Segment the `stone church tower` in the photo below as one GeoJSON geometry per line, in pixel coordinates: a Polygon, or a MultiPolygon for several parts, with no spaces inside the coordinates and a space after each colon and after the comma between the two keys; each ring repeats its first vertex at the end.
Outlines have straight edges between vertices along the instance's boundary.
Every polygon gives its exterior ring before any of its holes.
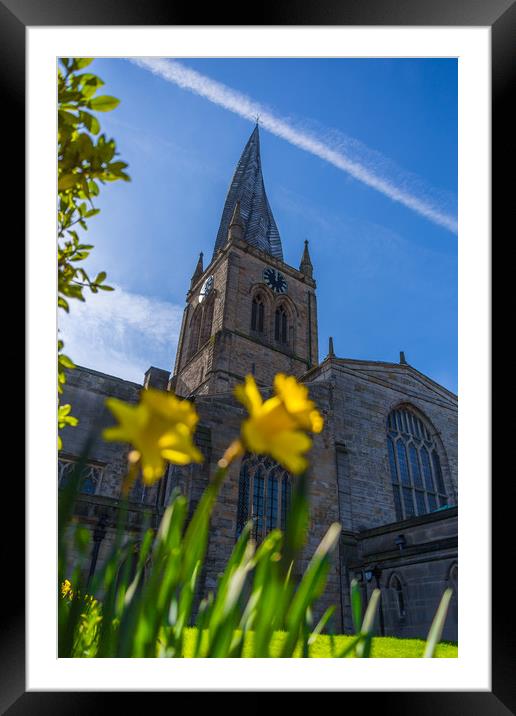
{"type": "Polygon", "coordinates": [[[282,372],[299,376],[318,364],[316,288],[306,241],[299,270],[284,263],[280,236],[265,191],[261,163],[259,130],[257,125],[243,150],[228,191],[210,263],[205,269],[201,253],[192,278],[185,308],[173,376],[169,387],[183,397],[226,392],[251,372],[260,386],[271,386],[275,373],[282,372]]]}
{"type": "MultiPolygon", "coordinates": [[[[342,524],[341,540],[333,558],[326,589],[316,610],[319,616],[329,605],[337,605],[334,629],[351,632],[350,582],[357,579],[366,601],[375,585],[382,590],[379,633],[405,637],[425,636],[445,587],[453,586],[454,594],[443,638],[457,639],[458,606],[457,513],[458,491],[457,396],[409,364],[402,351],[399,362],[360,360],[336,356],[332,340],[323,361],[318,358],[316,284],[306,241],[298,269],[284,262],[280,235],[267,198],[262,173],[259,130],[256,125],[237,164],[224,205],[212,256],[206,268],[200,255],[189,285],[173,373],[153,366],[147,370],[142,385],[79,366],[68,374],[63,400],[71,404],[80,424],[63,429],[64,450],[59,453],[59,485],[63,485],[89,440],[91,447],[75,515],[91,529],[94,543],[89,570],[91,574],[108,553],[113,541],[121,486],[127,463],[128,445],[103,442],[102,429],[114,421],[104,402],[110,395],[136,404],[143,387],[166,389],[192,400],[200,417],[195,439],[205,458],[203,465],[170,466],[162,480],[150,488],[136,483],[130,496],[130,528],[137,534],[149,509],[157,526],[175,487],[187,497],[192,511],[214,473],[221,455],[238,433],[246,412],[233,396],[233,387],[251,372],[266,395],[277,371],[295,375],[306,384],[325,420],[324,430],[314,438],[310,456],[310,523],[306,546],[296,568],[301,574],[332,521],[342,524]]],[[[284,528],[292,478],[269,458],[249,454],[232,463],[212,515],[207,557],[199,588],[199,596],[215,588],[244,523],[253,518],[257,542],[273,527],[284,528]]]]}

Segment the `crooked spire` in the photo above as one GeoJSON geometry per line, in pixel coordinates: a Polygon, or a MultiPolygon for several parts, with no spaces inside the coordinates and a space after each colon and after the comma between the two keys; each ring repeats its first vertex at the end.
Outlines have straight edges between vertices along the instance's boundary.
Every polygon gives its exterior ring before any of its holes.
{"type": "Polygon", "coordinates": [[[281,260],[283,256],[280,236],[266,195],[262,172],[258,123],[250,137],[242,153],[233,176],[227,195],[215,244],[214,255],[224,246],[228,238],[229,229],[232,225],[237,203],[239,203],[239,229],[241,226],[243,240],[281,260]]]}

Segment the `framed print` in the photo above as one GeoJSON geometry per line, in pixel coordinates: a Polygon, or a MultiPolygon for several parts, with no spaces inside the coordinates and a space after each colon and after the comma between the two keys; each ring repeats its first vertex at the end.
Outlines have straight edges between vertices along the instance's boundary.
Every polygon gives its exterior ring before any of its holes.
{"type": "MultiPolygon", "coordinates": [[[[17,179],[5,211],[27,219],[27,489],[18,481],[8,481],[9,504],[26,504],[26,544],[7,527],[9,582],[19,585],[2,617],[2,709],[13,714],[46,710],[85,713],[126,691],[345,691],[403,713],[516,713],[511,634],[513,614],[506,587],[511,562],[505,533],[510,499],[491,479],[490,274],[492,227],[506,230],[512,187],[502,177],[512,131],[509,103],[514,85],[515,5],[508,0],[472,7],[454,3],[396,5],[378,1],[367,7],[329,2],[317,7],[278,7],[242,22],[210,7],[194,25],[189,11],[162,3],[92,4],[0,0],[0,52],[11,168],[17,179]],[[292,446],[300,430],[312,446],[314,473],[324,465],[324,479],[315,475],[309,547],[317,556],[330,541],[329,523],[344,527],[333,540],[322,607],[304,607],[316,632],[332,625],[331,656],[336,656],[335,638],[360,630],[355,603],[367,605],[380,600],[370,623],[377,636],[410,639],[426,634],[445,588],[451,600],[442,636],[456,651],[445,659],[387,658],[360,660],[275,658],[296,652],[260,650],[245,660],[244,643],[192,648],[201,659],[149,658],[181,655],[169,639],[159,652],[125,644],[103,652],[57,651],[55,439],[55,256],[46,237],[55,230],[56,70],[60,58],[90,58],[106,85],[98,102],[86,89],[87,121],[122,139],[87,192],[100,191],[101,214],[118,217],[110,265],[119,267],[109,313],[83,311],[74,331],[60,315],[59,326],[78,366],[63,395],[78,409],[79,429],[70,422],[57,467],[61,492],[76,479],[80,489],[74,523],[88,524],[90,545],[80,578],[89,586],[117,549],[125,555],[116,581],[153,573],[141,527],[152,510],[154,534],[177,487],[196,506],[221,469],[227,477],[205,546],[202,577],[192,576],[192,604],[210,620],[216,611],[204,597],[225,582],[221,574],[239,539],[261,546],[287,523],[308,463],[292,446]],[[139,405],[141,387],[151,415],[153,396],[166,389],[192,410],[156,460],[123,421],[139,405]],[[269,431],[261,454],[259,409],[270,399],[281,405],[285,441],[269,431]],[[90,424],[111,430],[113,445],[84,456],[74,434],[84,440],[90,424]],[[119,543],[116,523],[125,498],[133,526],[119,543]],[[185,274],[186,301],[162,286],[185,274]],[[117,95],[124,86],[133,114],[115,111],[117,95]],[[357,274],[353,277],[342,236],[356,247],[357,274]],[[368,127],[382,128],[379,147],[364,142],[368,127]],[[445,162],[448,170],[441,193],[430,185],[445,162]],[[339,80],[343,68],[351,67],[346,105],[339,80]],[[410,173],[389,160],[389,146],[396,157],[410,157],[410,173]],[[164,371],[169,350],[169,335],[176,345],[175,366],[164,371]],[[368,305],[371,292],[385,291],[385,306],[368,305]],[[303,404],[302,418],[290,406],[291,390],[303,404]],[[374,341],[352,338],[367,323],[374,341]],[[245,383],[235,394],[241,405],[229,408],[225,397],[245,383]],[[364,86],[379,99],[366,111],[364,86]],[[403,95],[421,77],[425,92],[403,95]],[[232,176],[225,200],[212,198],[232,176]],[[330,129],[337,114],[347,134],[330,129]],[[397,111],[380,113],[380,96],[397,111]],[[414,244],[425,260],[407,260],[414,244]],[[124,287],[123,270],[135,278],[130,290],[124,287]],[[101,330],[105,356],[94,355],[101,330]],[[97,401],[108,395],[113,415],[97,401]],[[165,133],[168,123],[180,129],[174,138],[165,133]],[[244,407],[251,428],[240,428],[244,407]],[[26,211],[18,187],[27,186],[26,211]],[[274,86],[286,66],[285,86],[274,86]],[[392,340],[397,355],[384,358],[392,340]],[[139,378],[140,360],[151,366],[139,378]],[[173,182],[184,192],[171,197],[173,182]]],[[[80,280],[103,299],[104,271],[93,260],[94,273],[80,280]]],[[[77,221],[84,229],[98,219],[84,203],[77,221]]],[[[300,550],[299,584],[314,563],[300,550]]],[[[244,604],[247,567],[238,594],[244,604]]],[[[67,78],[75,67],[61,62],[67,78]]],[[[98,216],[99,232],[111,233],[98,216]]],[[[90,250],[79,246],[77,261],[90,250]]],[[[61,188],[71,177],[59,174],[61,188]]]]}

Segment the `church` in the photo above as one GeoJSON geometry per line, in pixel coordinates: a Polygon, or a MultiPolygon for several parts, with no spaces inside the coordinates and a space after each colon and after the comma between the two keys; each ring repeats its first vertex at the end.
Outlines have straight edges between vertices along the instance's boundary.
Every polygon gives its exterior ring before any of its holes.
{"type": "MultiPolygon", "coordinates": [[[[102,441],[100,432],[114,421],[104,402],[110,396],[137,403],[142,388],[157,387],[193,401],[200,418],[195,439],[205,458],[203,465],[169,466],[166,476],[150,489],[137,482],[130,495],[129,529],[138,534],[144,513],[150,510],[157,526],[173,489],[177,487],[188,497],[192,512],[226,447],[238,434],[245,411],[233,396],[233,387],[251,373],[265,397],[277,372],[290,373],[306,384],[325,421],[323,432],[315,436],[310,458],[310,526],[306,547],[297,568],[302,572],[331,522],[340,522],[342,531],[324,594],[317,604],[321,612],[331,604],[336,605],[333,628],[339,632],[351,632],[350,582],[357,578],[365,601],[376,586],[382,591],[377,630],[378,634],[402,637],[425,637],[444,589],[450,585],[454,592],[442,638],[457,641],[457,542],[457,396],[410,365],[402,352],[398,363],[337,357],[331,338],[325,358],[319,361],[316,268],[312,264],[307,240],[301,248],[299,268],[284,263],[281,238],[264,188],[258,124],[246,144],[231,180],[210,260],[199,256],[189,285],[173,372],[150,366],[141,385],[80,366],[68,372],[63,401],[70,404],[80,424],[62,430],[63,450],[59,452],[58,479],[63,484],[88,439],[94,436],[75,510],[80,521],[92,530],[91,575],[110,550],[129,446],[102,441]]],[[[251,519],[257,542],[274,527],[284,527],[291,490],[291,475],[268,458],[249,454],[232,464],[213,513],[206,564],[199,587],[202,595],[213,589],[244,524],[251,519]]]]}

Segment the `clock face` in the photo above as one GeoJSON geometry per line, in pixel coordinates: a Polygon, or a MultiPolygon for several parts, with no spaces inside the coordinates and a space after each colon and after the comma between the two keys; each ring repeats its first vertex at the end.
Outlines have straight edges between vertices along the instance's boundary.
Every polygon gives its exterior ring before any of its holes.
{"type": "Polygon", "coordinates": [[[278,293],[287,293],[288,286],[284,276],[278,271],[272,268],[268,267],[264,269],[263,276],[264,281],[266,285],[274,291],[278,293]]]}
{"type": "Polygon", "coordinates": [[[201,303],[209,294],[212,290],[214,281],[213,275],[210,275],[204,282],[201,288],[199,296],[199,303],[201,303]]]}

